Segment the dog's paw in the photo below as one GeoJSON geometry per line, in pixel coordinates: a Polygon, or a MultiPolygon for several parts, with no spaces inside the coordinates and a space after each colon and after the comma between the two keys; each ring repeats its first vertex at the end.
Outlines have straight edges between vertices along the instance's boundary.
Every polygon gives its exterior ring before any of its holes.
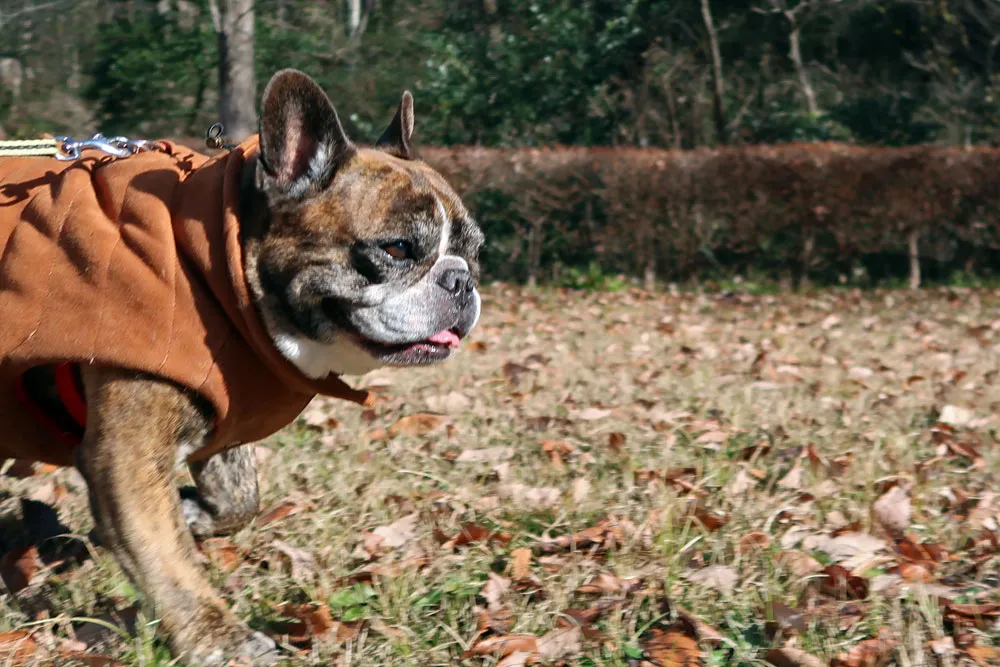
{"type": "Polygon", "coordinates": [[[247,630],[241,637],[233,636],[224,648],[217,645],[207,645],[203,648],[198,648],[188,653],[184,658],[187,664],[192,666],[219,667],[261,667],[276,664],[284,657],[273,640],[263,633],[247,630]]]}
{"type": "Polygon", "coordinates": [[[182,497],[181,502],[182,514],[185,522],[193,536],[197,540],[202,540],[214,536],[216,532],[215,520],[211,513],[203,506],[196,497],[182,497]]]}

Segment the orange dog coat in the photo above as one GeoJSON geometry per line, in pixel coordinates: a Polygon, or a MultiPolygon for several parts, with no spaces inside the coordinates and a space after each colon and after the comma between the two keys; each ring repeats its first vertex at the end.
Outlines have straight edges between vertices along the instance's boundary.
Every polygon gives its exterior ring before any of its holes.
{"type": "MultiPolygon", "coordinates": [[[[68,163],[49,158],[0,158],[0,458],[17,457],[71,465],[72,448],[51,435],[24,404],[19,380],[28,369],[41,365],[96,364],[145,372],[166,378],[200,395],[214,408],[215,428],[210,443],[190,457],[198,460],[232,445],[262,439],[290,423],[317,392],[364,404],[368,394],[352,389],[333,375],[318,381],[306,377],[275,349],[251,300],[244,275],[238,216],[239,185],[245,163],[258,149],[256,136],[229,152],[213,159],[176,145],[122,159],[88,155],[68,163]]],[[[61,391],[67,375],[57,372],[61,391]]]]}

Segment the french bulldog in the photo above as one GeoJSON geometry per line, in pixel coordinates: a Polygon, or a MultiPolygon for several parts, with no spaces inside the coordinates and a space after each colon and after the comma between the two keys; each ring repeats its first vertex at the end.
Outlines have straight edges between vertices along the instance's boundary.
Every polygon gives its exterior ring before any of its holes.
{"type": "MultiPolygon", "coordinates": [[[[360,374],[382,367],[423,365],[447,360],[476,324],[480,314],[478,253],[485,237],[445,178],[416,157],[410,141],[414,126],[413,97],[405,92],[390,126],[371,148],[349,140],[327,95],[301,71],[282,70],[271,79],[263,93],[258,150],[249,152],[239,178],[236,243],[247,296],[273,351],[307,381],[360,374]]],[[[86,481],[98,536],[138,588],[147,608],[159,621],[173,653],[189,665],[216,665],[239,659],[249,664],[270,664],[281,657],[273,641],[236,617],[213,590],[196,558],[195,540],[234,532],[251,523],[259,507],[254,444],[241,441],[218,442],[217,416],[198,388],[125,364],[83,362],[75,365],[86,413],[81,439],[72,459],[86,481]],[[195,486],[178,490],[172,483],[177,462],[187,463],[195,486]]],[[[53,372],[46,367],[23,372],[28,392],[52,401],[53,372]]],[[[175,220],[193,203],[175,198],[162,203],[175,220]]],[[[22,289],[0,273],[0,312],[4,296],[22,289]]],[[[206,241],[205,257],[217,257],[226,250],[206,241]]],[[[196,224],[178,232],[186,241],[198,232],[196,224]]],[[[216,192],[194,193],[187,189],[187,198],[216,197],[216,192]]],[[[206,339],[212,337],[212,320],[205,319],[206,339]]],[[[245,378],[222,377],[220,382],[245,382],[245,378]]],[[[135,320],[129,326],[140,331],[145,321],[135,320]]],[[[17,448],[7,456],[26,456],[17,448]]]]}

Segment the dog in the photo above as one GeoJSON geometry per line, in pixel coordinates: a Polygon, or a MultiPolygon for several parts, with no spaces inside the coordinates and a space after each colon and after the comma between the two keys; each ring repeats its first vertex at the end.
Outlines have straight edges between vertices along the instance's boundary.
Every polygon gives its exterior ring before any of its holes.
{"type": "Polygon", "coordinates": [[[98,536],[140,591],[149,613],[158,618],[173,654],[190,664],[213,665],[235,660],[268,665],[281,657],[273,641],[240,621],[214,592],[197,562],[195,540],[230,533],[248,525],[259,509],[253,442],[289,424],[317,392],[364,404],[369,398],[338,378],[389,366],[418,366],[447,360],[477,323],[481,309],[478,254],[485,237],[445,178],[417,158],[411,145],[414,120],[412,95],[405,92],[390,125],[373,147],[360,147],[347,137],[332,103],[318,85],[304,73],[284,69],[273,76],[263,94],[259,135],[212,159],[171,143],[124,159],[86,156],[70,163],[42,158],[0,159],[0,458],[23,458],[76,466],[86,481],[98,536]],[[177,464],[187,464],[195,485],[178,491],[171,482],[177,464]]]}

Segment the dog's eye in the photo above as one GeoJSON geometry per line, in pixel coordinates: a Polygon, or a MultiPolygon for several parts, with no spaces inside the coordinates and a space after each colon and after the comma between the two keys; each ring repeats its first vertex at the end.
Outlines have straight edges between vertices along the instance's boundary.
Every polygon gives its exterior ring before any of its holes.
{"type": "Polygon", "coordinates": [[[382,246],[382,248],[391,258],[399,260],[412,258],[412,248],[409,242],[402,240],[395,240],[382,246]]]}

